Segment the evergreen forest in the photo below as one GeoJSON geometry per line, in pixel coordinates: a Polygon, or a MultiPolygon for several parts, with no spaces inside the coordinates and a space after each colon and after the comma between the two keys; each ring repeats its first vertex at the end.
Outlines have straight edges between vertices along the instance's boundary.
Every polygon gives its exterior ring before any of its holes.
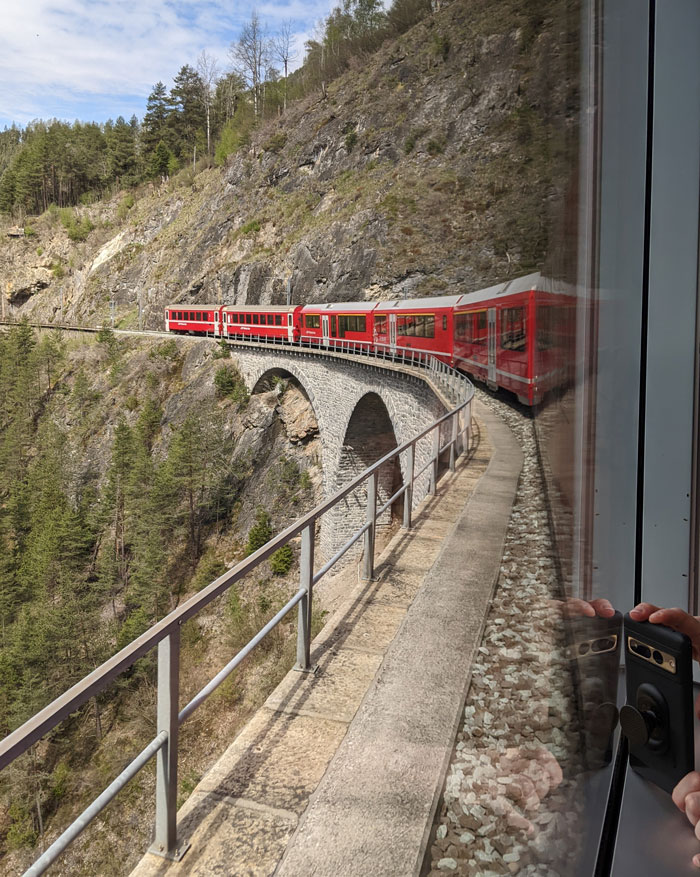
{"type": "Polygon", "coordinates": [[[320,29],[319,38],[307,41],[304,63],[291,74],[288,67],[295,62],[289,25],[271,37],[256,12],[229,50],[230,69],[221,73],[215,60],[202,51],[195,64],[185,63],[178,71],[169,90],[160,80],[149,94],[144,118],[119,118],[103,123],[38,119],[25,127],[13,126],[0,132],[0,212],[19,218],[42,213],[51,205],[66,207],[91,203],[118,190],[165,178],[187,165],[197,168],[224,163],[228,155],[247,144],[251,130],[262,121],[283,112],[289,102],[326,85],[389,38],[403,32],[431,11],[431,0],[395,0],[386,12],[379,0],[347,0],[333,10],[320,29]]]}
{"type": "MultiPolygon", "coordinates": [[[[203,587],[227,569],[222,558],[239,559],[273,535],[271,516],[259,507],[249,537],[237,536],[237,520],[247,480],[253,471],[249,453],[238,453],[230,423],[250,405],[244,385],[233,364],[219,362],[223,352],[207,353],[193,381],[207,392],[196,410],[186,405],[171,422],[163,411],[182,382],[184,347],[174,342],[126,342],[106,328],[93,339],[68,340],[57,331],[39,336],[24,322],[0,334],[0,738],[4,737],[175,607],[183,596],[203,587]],[[137,372],[144,388],[132,386],[137,372]]],[[[46,825],[64,802],[76,807],[93,792],[149,731],[154,717],[155,655],[139,660],[110,690],[100,695],[4,771],[0,783],[0,854],[26,850],[42,840],[46,825]]],[[[274,579],[289,572],[294,557],[273,556],[269,577],[241,594],[233,587],[218,612],[212,648],[239,649],[284,601],[274,579]]],[[[296,515],[295,503],[314,499],[296,464],[282,459],[266,481],[276,497],[277,519],[286,502],[296,515]]],[[[203,684],[196,670],[209,645],[195,620],[183,629],[184,686],[191,672],[194,691],[203,684]]],[[[261,651],[283,648],[286,635],[282,630],[261,651]]]]}

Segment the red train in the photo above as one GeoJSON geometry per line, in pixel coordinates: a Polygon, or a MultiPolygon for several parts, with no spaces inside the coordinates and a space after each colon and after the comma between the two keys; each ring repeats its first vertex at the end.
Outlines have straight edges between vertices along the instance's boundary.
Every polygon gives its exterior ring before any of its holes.
{"type": "Polygon", "coordinates": [[[533,274],[476,292],[455,296],[376,302],[333,303],[301,306],[256,306],[170,305],[165,312],[166,331],[184,334],[205,334],[216,337],[334,347],[339,345],[383,350],[390,354],[400,350],[413,352],[418,357],[431,354],[495,388],[500,386],[514,393],[523,404],[536,405],[549,390],[564,385],[570,376],[566,358],[575,330],[575,297],[566,293],[547,291],[540,274],[533,274]]]}

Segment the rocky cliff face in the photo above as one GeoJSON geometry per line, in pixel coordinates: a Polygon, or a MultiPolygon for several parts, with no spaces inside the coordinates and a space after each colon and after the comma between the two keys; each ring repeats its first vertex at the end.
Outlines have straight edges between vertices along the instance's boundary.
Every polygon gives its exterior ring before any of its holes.
{"type": "Polygon", "coordinates": [[[96,226],[84,243],[72,243],[51,212],[31,222],[33,235],[22,238],[1,237],[0,254],[4,309],[38,318],[95,324],[108,321],[113,300],[119,325],[149,327],[162,326],[162,309],[167,302],[284,303],[289,283],[294,303],[420,296],[464,292],[544,266],[552,227],[567,225],[557,208],[571,175],[568,143],[576,97],[558,48],[566,38],[566,23],[546,14],[550,3],[512,0],[495,6],[482,0],[455,0],[329,86],[325,94],[315,93],[257,131],[249,148],[238,152],[224,169],[211,169],[194,176],[186,170],[165,185],[141,190],[133,204],[123,197],[81,209],[96,226]]]}

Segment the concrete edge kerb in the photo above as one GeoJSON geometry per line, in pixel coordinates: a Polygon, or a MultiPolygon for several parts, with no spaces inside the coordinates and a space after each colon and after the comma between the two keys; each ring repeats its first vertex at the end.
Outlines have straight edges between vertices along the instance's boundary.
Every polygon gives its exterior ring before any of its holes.
{"type": "Polygon", "coordinates": [[[477,402],[477,413],[493,444],[493,454],[486,470],[450,532],[403,621],[342,742],[313,795],[275,873],[278,877],[320,875],[419,875],[453,749],[456,733],[471,679],[471,664],[480,642],[500,570],[504,542],[522,465],[522,452],[512,433],[499,417],[477,402]]]}

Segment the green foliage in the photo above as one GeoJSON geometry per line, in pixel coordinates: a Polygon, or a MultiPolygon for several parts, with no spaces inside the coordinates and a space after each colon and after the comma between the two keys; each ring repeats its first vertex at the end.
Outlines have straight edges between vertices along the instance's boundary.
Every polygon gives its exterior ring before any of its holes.
{"type": "Polygon", "coordinates": [[[149,352],[149,358],[153,360],[158,359],[174,360],[178,358],[180,353],[176,339],[169,339],[159,344],[149,352]]]}
{"type": "Polygon", "coordinates": [[[34,828],[33,819],[27,808],[14,801],[10,806],[8,815],[11,821],[6,838],[7,847],[10,851],[33,846],[36,842],[38,835],[34,828]]]}
{"type": "Polygon", "coordinates": [[[24,232],[25,236],[30,237],[35,235],[36,234],[35,229],[31,225],[27,223],[24,227],[24,232]]]}
{"type": "Polygon", "coordinates": [[[122,649],[148,629],[152,623],[148,613],[144,607],[139,607],[128,615],[121,627],[117,636],[117,648],[122,649]]]}
{"type": "Polygon", "coordinates": [[[117,343],[116,335],[110,327],[102,326],[95,335],[98,343],[106,345],[110,349],[114,347],[117,343]]]}
{"type": "Polygon", "coordinates": [[[64,208],[59,211],[59,215],[61,223],[66,230],[69,238],[73,241],[85,241],[94,226],[88,216],[84,215],[78,219],[73,209],[69,208],[64,208]]]}
{"type": "Polygon", "coordinates": [[[51,264],[51,269],[52,276],[56,279],[62,279],[65,275],[65,270],[61,261],[59,260],[51,264]]]}
{"type": "Polygon", "coordinates": [[[268,152],[277,153],[283,149],[287,141],[287,135],[285,131],[280,131],[270,137],[263,145],[263,149],[268,152]]]}
{"type": "Polygon", "coordinates": [[[256,233],[261,230],[261,224],[259,220],[255,219],[243,225],[240,229],[240,233],[245,236],[256,233]]]}
{"type": "Polygon", "coordinates": [[[285,575],[289,570],[293,563],[294,557],[291,545],[286,544],[271,555],[270,562],[270,568],[275,575],[285,575]]]}
{"type": "Polygon", "coordinates": [[[448,58],[450,50],[450,41],[448,37],[436,32],[432,35],[432,41],[431,48],[434,55],[444,61],[448,58]]]}
{"type": "Polygon", "coordinates": [[[231,354],[229,346],[226,340],[223,338],[218,341],[212,359],[226,359],[230,358],[231,354]]]}
{"type": "Polygon", "coordinates": [[[351,152],[357,142],[357,134],[354,130],[347,133],[344,140],[345,147],[348,152],[351,152]]]}
{"type": "Polygon", "coordinates": [[[271,520],[269,514],[261,505],[256,511],[255,522],[249,531],[246,552],[247,555],[252,554],[269,541],[272,536],[271,520]]]}
{"type": "Polygon", "coordinates": [[[195,574],[192,580],[192,589],[198,591],[207,586],[226,571],[226,565],[213,551],[209,550],[203,554],[200,560],[195,574]]]}
{"type": "Polygon", "coordinates": [[[36,248],[36,252],[37,256],[41,257],[43,254],[43,248],[40,246],[36,248]]]}
{"type": "Polygon", "coordinates": [[[227,397],[239,404],[245,404],[248,400],[248,393],[241,375],[234,366],[227,364],[219,367],[216,372],[214,378],[214,382],[217,392],[220,397],[227,397]]]}
{"type": "Polygon", "coordinates": [[[121,200],[117,208],[117,218],[120,220],[124,220],[135,204],[135,200],[133,194],[129,193],[121,199],[121,200]]]}

